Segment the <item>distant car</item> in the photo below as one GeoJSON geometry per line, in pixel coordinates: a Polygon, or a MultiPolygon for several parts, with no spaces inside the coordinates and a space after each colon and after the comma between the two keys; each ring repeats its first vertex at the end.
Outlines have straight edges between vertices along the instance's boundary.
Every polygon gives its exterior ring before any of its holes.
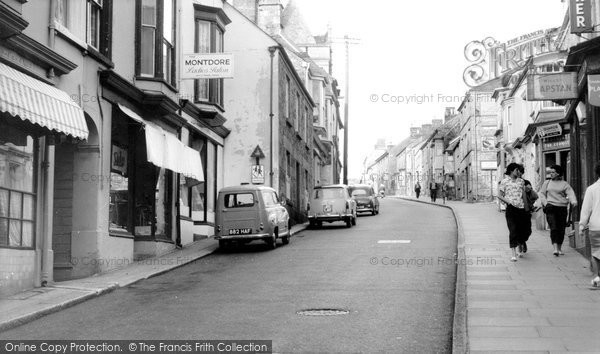
{"type": "Polygon", "coordinates": [[[281,239],[284,245],[290,242],[290,224],[288,211],[279,202],[276,191],[269,187],[253,185],[242,185],[223,188],[219,191],[215,230],[216,234],[215,239],[219,240],[219,246],[224,248],[231,242],[246,243],[256,240],[261,240],[267,243],[273,250],[277,245],[277,239],[281,239]]]}
{"type": "Polygon", "coordinates": [[[333,222],[340,221],[345,222],[347,227],[351,227],[352,225],[356,225],[356,201],[352,198],[346,185],[331,185],[327,186],[314,187],[308,208],[308,218],[311,227],[321,227],[323,222],[333,222]]]}
{"type": "Polygon", "coordinates": [[[358,213],[365,212],[371,212],[373,216],[379,213],[379,207],[380,203],[378,197],[371,186],[359,184],[348,186],[352,197],[356,200],[358,213]]]}

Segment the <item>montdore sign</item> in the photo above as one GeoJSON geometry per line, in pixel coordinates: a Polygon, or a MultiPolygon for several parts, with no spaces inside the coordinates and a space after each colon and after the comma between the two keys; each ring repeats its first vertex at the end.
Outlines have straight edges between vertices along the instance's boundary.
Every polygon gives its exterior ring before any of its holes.
{"type": "Polygon", "coordinates": [[[202,79],[225,78],[234,78],[234,61],[233,54],[221,53],[198,53],[196,54],[185,54],[183,57],[182,74],[182,79],[202,79]]]}

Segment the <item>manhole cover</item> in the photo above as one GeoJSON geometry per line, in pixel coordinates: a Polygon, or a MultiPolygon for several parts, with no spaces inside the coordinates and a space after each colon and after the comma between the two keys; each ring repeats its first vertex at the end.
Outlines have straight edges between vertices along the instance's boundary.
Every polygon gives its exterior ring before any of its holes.
{"type": "Polygon", "coordinates": [[[344,315],[349,314],[349,311],[341,309],[307,309],[309,310],[305,310],[299,311],[297,313],[298,315],[307,316],[331,316],[344,315]]]}

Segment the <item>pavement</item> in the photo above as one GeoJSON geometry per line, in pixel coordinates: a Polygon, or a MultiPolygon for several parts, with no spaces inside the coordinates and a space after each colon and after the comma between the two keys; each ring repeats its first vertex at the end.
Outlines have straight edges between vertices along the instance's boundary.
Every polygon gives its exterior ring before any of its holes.
{"type": "MultiPolygon", "coordinates": [[[[504,213],[498,211],[496,203],[471,203],[448,201],[444,205],[439,199],[436,205],[452,209],[456,217],[459,231],[457,258],[457,284],[456,288],[453,351],[457,353],[511,352],[551,353],[574,352],[600,353],[600,291],[589,286],[592,275],[588,260],[569,246],[567,237],[563,246],[564,256],[554,257],[549,232],[535,229],[535,223],[528,243],[528,252],[516,262],[510,262],[511,251],[508,245],[508,233],[504,213]]],[[[423,198],[417,201],[428,203],[429,198],[423,198]]],[[[401,198],[416,201],[415,198],[401,198]]]]}
{"type": "MultiPolygon", "coordinates": [[[[142,280],[157,276],[193,262],[214,252],[218,249],[218,242],[212,238],[207,238],[160,256],[145,259],[119,269],[85,278],[54,283],[49,286],[31,289],[5,298],[0,298],[0,332],[16,327],[39,318],[43,316],[75,305],[95,297],[105,294],[121,287],[125,287],[142,280]]],[[[291,232],[292,236],[307,228],[309,223],[293,225],[291,232]]]]}

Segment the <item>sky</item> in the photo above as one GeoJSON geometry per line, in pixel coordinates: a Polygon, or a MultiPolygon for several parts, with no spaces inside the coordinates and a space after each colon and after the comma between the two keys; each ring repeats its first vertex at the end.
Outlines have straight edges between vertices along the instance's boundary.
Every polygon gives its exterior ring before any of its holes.
{"type": "Polygon", "coordinates": [[[350,48],[349,120],[348,124],[349,144],[349,178],[360,178],[363,160],[373,148],[378,138],[384,138],[390,143],[396,144],[408,136],[410,127],[428,123],[433,119],[443,119],[445,107],[458,107],[468,88],[462,78],[463,72],[469,64],[464,55],[464,47],[471,41],[492,37],[501,42],[535,31],[560,26],[563,21],[568,2],[557,0],[433,0],[423,1],[373,0],[369,1],[349,0],[295,0],[302,11],[306,21],[314,35],[324,34],[329,23],[339,38],[347,35],[360,40],[350,48]]]}

